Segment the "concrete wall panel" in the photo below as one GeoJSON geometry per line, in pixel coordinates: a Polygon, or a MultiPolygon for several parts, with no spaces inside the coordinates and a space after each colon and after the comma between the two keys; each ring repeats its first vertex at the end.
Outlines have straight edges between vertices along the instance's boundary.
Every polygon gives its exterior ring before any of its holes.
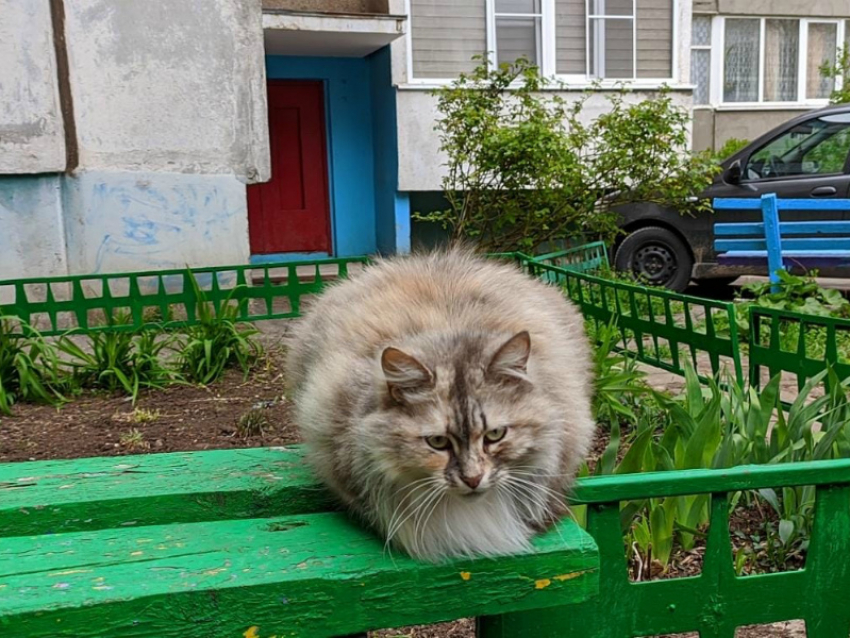
{"type": "Polygon", "coordinates": [[[115,2],[111,0],[66,0],[66,31],[82,169],[156,171],[222,174],[231,172],[246,182],[265,181],[269,176],[261,12],[260,0],[239,0],[115,2]]]}
{"type": "Polygon", "coordinates": [[[0,0],[0,174],[36,173],[62,171],[65,167],[65,149],[64,130],[59,100],[50,6],[47,0],[0,0]]]}

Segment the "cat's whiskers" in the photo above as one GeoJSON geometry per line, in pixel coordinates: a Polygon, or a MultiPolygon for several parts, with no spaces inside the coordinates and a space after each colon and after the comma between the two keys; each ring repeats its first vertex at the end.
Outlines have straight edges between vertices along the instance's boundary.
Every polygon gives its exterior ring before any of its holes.
{"type": "Polygon", "coordinates": [[[428,477],[429,480],[419,485],[415,486],[412,492],[415,492],[421,488],[425,491],[407,500],[412,495],[408,495],[401,499],[392,516],[388,525],[387,538],[387,546],[406,522],[419,511],[419,510],[429,499],[438,488],[442,480],[437,477],[428,477]]]}
{"type": "Polygon", "coordinates": [[[422,536],[422,541],[424,544],[424,533],[425,527],[433,512],[442,499],[448,489],[444,483],[436,487],[426,505],[421,508],[413,520],[413,533],[412,538],[414,546],[414,550],[416,554],[422,553],[420,549],[420,536],[422,536]]]}

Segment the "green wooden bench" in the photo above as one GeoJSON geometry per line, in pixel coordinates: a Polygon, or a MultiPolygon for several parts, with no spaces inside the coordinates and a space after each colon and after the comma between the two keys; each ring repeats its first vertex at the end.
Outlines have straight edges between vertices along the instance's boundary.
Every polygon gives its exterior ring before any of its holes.
{"type": "Polygon", "coordinates": [[[457,561],[441,565],[421,563],[385,550],[383,543],[338,512],[304,467],[299,448],[272,448],[0,465],[0,635],[4,638],[79,638],[86,636],[179,638],[335,636],[373,629],[538,609],[586,601],[598,591],[599,556],[593,539],[570,520],[535,541],[532,553],[506,558],[457,561]]]}
{"type": "Polygon", "coordinates": [[[476,616],[479,638],[624,638],[699,631],[701,638],[734,638],[736,626],[796,619],[805,619],[809,638],[846,638],[850,632],[850,608],[845,601],[850,585],[850,460],[601,477],[581,480],[572,501],[587,506],[587,535],[569,520],[537,542],[529,555],[432,565],[385,553],[382,543],[332,510],[332,503],[306,470],[298,447],[5,464],[0,466],[0,637],[5,638],[117,638],[333,636],[366,630],[476,616]],[[804,570],[746,577],[734,575],[729,527],[729,497],[737,491],[815,485],[814,529],[804,570]],[[621,523],[621,503],[694,494],[709,495],[711,516],[702,574],[697,577],[629,583],[621,523]]]}

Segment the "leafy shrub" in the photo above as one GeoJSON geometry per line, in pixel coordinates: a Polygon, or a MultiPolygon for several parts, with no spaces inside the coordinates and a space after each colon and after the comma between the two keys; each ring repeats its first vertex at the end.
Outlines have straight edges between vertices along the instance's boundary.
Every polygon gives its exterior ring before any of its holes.
{"type": "Polygon", "coordinates": [[[780,288],[776,293],[771,292],[771,283],[753,283],[742,286],[743,290],[752,294],[754,299],[748,302],[762,307],[780,310],[784,310],[825,317],[850,317],[850,303],[839,290],[823,288],[816,281],[817,271],[812,271],[809,275],[803,276],[793,275],[784,270],[779,270],[780,288]]]}
{"type": "Polygon", "coordinates": [[[830,104],[839,104],[850,103],[850,47],[846,47],[842,49],[839,49],[835,64],[825,62],[818,68],[823,77],[835,80],[841,77],[843,81],[841,89],[834,89],[830,96],[830,104]]]}
{"type": "Polygon", "coordinates": [[[195,296],[198,301],[197,308],[198,323],[187,327],[183,332],[179,349],[179,355],[182,372],[188,380],[205,385],[218,380],[228,368],[239,367],[246,376],[263,352],[261,345],[254,338],[258,330],[238,322],[239,305],[233,301],[233,296],[238,289],[236,288],[219,308],[218,313],[192,277],[195,296]]]}
{"type": "MultiPolygon", "coordinates": [[[[436,125],[447,160],[447,174],[442,183],[450,208],[415,217],[443,225],[456,239],[470,238],[493,253],[520,249],[530,253],[537,247],[568,238],[612,238],[617,232],[615,206],[631,201],[652,201],[679,206],[707,186],[718,168],[709,155],[682,153],[688,143],[689,113],[676,105],[667,89],[634,104],[627,89],[605,95],[609,109],[588,125],[580,115],[589,100],[600,98],[594,90],[569,104],[556,93],[541,91],[551,85],[528,60],[520,61],[491,70],[484,64],[435,92],[441,117],[436,125]]],[[[709,202],[693,203],[693,207],[709,206],[709,202]]]]}
{"type": "Polygon", "coordinates": [[[721,162],[725,160],[742,149],[751,142],[748,140],[734,137],[727,140],[722,147],[713,153],[713,156],[716,161],[721,162]]]}
{"type": "Polygon", "coordinates": [[[10,414],[13,405],[20,401],[43,403],[54,405],[58,404],[64,400],[63,393],[65,385],[61,376],[59,361],[55,347],[44,339],[37,330],[28,325],[23,325],[23,334],[13,334],[13,326],[20,322],[17,318],[0,316],[0,414],[10,414]]]}

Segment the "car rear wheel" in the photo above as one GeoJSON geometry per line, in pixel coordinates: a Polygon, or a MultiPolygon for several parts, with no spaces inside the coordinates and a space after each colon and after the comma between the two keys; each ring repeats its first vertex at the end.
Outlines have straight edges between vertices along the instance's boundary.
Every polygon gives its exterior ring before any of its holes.
{"type": "Polygon", "coordinates": [[[669,230],[655,226],[648,226],[637,230],[631,233],[622,241],[615,255],[614,264],[617,270],[631,273],[642,281],[649,285],[662,286],[677,292],[683,292],[690,282],[693,265],[693,259],[687,246],[678,236],[669,230]]]}

